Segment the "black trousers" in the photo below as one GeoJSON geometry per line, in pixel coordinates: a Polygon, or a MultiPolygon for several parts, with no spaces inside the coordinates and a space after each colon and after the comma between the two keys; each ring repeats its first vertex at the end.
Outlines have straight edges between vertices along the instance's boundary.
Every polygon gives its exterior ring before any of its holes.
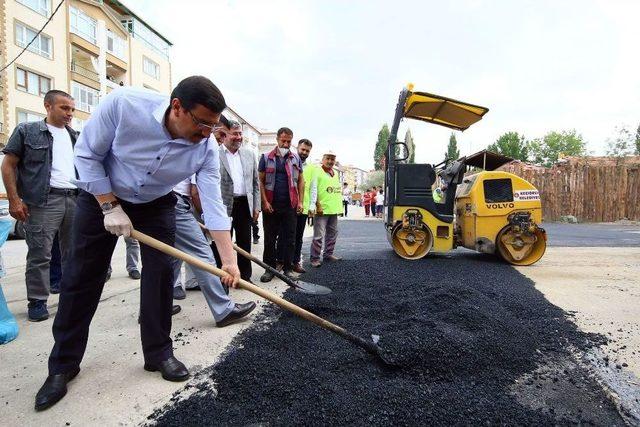
{"type": "Polygon", "coordinates": [[[302,248],[304,231],[307,223],[308,215],[306,214],[298,214],[297,217],[296,231],[295,242],[295,249],[294,253],[293,262],[295,265],[301,261],[301,252],[302,248]]]}
{"type": "MultiPolygon", "coordinates": [[[[71,255],[64,266],[58,309],[53,325],[54,346],[49,359],[49,375],[69,372],[79,366],[86,348],[90,324],[99,302],[111,257],[118,238],[106,231],[103,224],[103,215],[97,201],[91,194],[80,191],[77,201],[73,230],[71,255]]],[[[145,363],[157,363],[173,355],[172,342],[170,335],[174,276],[171,256],[141,244],[142,272],[140,294],[140,325],[142,345],[145,363]]],[[[134,228],[171,246],[175,244],[175,195],[171,193],[147,203],[135,204],[121,201],[122,207],[131,220],[134,228]]]]}
{"type": "MultiPolygon", "coordinates": [[[[251,254],[251,247],[252,227],[253,219],[252,214],[249,208],[247,196],[234,197],[233,201],[232,216],[232,227],[231,229],[232,237],[235,231],[235,241],[238,246],[251,254]]],[[[251,261],[237,253],[237,262],[243,280],[251,280],[252,270],[251,261]]]]}
{"type": "Polygon", "coordinates": [[[347,217],[348,211],[349,202],[344,200],[343,199],[344,212],[344,216],[347,217]]]}
{"type": "Polygon", "coordinates": [[[275,207],[273,213],[262,212],[263,217],[264,243],[263,261],[270,266],[275,268],[277,255],[276,242],[281,249],[281,261],[284,266],[284,271],[288,271],[292,269],[292,264],[295,246],[296,218],[297,215],[295,209],[291,207],[285,207],[281,208],[275,207]]]}

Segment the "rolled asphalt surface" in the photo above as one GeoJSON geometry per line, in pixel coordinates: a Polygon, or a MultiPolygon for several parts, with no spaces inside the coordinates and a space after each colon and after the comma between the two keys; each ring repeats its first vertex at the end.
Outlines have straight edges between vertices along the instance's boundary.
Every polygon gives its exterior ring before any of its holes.
{"type": "MultiPolygon", "coordinates": [[[[640,288],[637,278],[640,256],[640,227],[635,224],[544,224],[550,236],[548,252],[535,268],[517,269],[495,262],[492,257],[462,250],[410,264],[392,255],[380,220],[340,221],[339,251],[345,260],[310,272],[302,278],[335,288],[326,302],[299,294],[284,294],[288,298],[366,337],[372,333],[382,334],[381,346],[399,361],[400,369],[388,371],[372,362],[367,355],[329,333],[265,303],[249,321],[221,329],[215,328],[200,292],[189,292],[182,311],[174,320],[174,348],[194,374],[189,383],[169,383],[143,370],[136,317],[139,298],[137,282],[126,277],[123,243],[114,254],[114,276],[107,286],[95,318],[81,374],[70,386],[68,397],[43,414],[33,412],[33,397],[46,376],[46,359],[51,346],[51,322],[27,323],[24,290],[24,241],[10,241],[1,249],[10,273],[1,284],[21,328],[19,339],[0,348],[3,368],[0,374],[0,417],[4,425],[125,425],[142,423],[232,425],[260,423],[281,425],[299,423],[409,424],[413,422],[454,423],[588,423],[610,425],[636,422],[640,386],[631,359],[640,354],[640,288]],[[566,277],[571,265],[586,272],[594,257],[602,258],[597,281],[584,281],[579,271],[566,277]],[[491,307],[497,316],[479,315],[475,307],[491,307]],[[495,346],[519,349],[514,353],[497,351],[495,346]],[[529,334],[531,339],[523,342],[516,337],[529,334]],[[602,300],[599,311],[592,297],[602,300]],[[468,370],[478,364],[481,373],[468,370]],[[424,294],[407,293],[420,288],[424,294]]],[[[239,302],[259,299],[243,291],[231,291],[239,302]]],[[[288,288],[276,280],[267,287],[280,294],[288,288]]],[[[362,220],[362,209],[352,207],[352,218],[362,220]]],[[[56,297],[51,298],[51,308],[55,311],[56,297]]],[[[262,273],[255,268],[253,281],[262,273]]]]}

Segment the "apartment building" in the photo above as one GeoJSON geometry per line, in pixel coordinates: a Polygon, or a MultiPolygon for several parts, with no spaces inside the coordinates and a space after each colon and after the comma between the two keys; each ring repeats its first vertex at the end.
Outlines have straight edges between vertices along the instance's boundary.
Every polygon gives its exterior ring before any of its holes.
{"type": "MultiPolygon", "coordinates": [[[[50,89],[60,89],[69,93],[75,98],[77,110],[73,125],[79,131],[101,98],[120,86],[131,85],[169,94],[172,88],[169,52],[172,43],[145,22],[142,17],[117,0],[66,0],[49,23],[30,46],[13,64],[0,74],[0,144],[4,144],[17,123],[36,120],[44,117],[43,96],[50,89]]],[[[0,4],[0,62],[3,66],[18,55],[44,25],[60,2],[59,0],[3,0],[0,4]]]]}

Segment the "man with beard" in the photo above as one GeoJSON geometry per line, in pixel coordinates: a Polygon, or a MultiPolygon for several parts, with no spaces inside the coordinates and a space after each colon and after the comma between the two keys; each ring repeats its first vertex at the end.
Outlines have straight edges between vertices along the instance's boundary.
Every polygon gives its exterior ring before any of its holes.
{"type": "Polygon", "coordinates": [[[305,273],[306,271],[303,267],[301,261],[301,253],[304,231],[307,223],[310,197],[310,185],[313,179],[317,166],[305,163],[308,157],[312,148],[312,142],[307,139],[301,139],[298,144],[297,148],[297,152],[302,162],[304,183],[304,188],[302,212],[297,214],[295,242],[295,246],[293,260],[293,270],[297,273],[305,273]]]}
{"type": "MultiPolygon", "coordinates": [[[[230,119],[228,126],[228,131],[223,138],[223,143],[219,146],[222,199],[227,208],[227,213],[232,219],[231,233],[235,233],[236,244],[247,252],[251,253],[251,234],[253,221],[257,221],[260,211],[260,188],[258,182],[258,171],[254,155],[251,150],[242,147],[243,138],[241,124],[230,119]]],[[[238,254],[237,261],[241,274],[242,279],[250,281],[252,273],[251,261],[238,254]]]]}
{"type": "Polygon", "coordinates": [[[2,174],[7,194],[11,216],[24,223],[27,247],[25,278],[28,302],[28,320],[35,322],[46,320],[49,316],[47,305],[49,293],[58,293],[58,284],[54,283],[51,290],[50,275],[50,262],[55,235],[59,237],[62,262],[70,258],[71,237],[78,190],[73,181],[76,176],[73,161],[73,149],[78,134],[69,126],[75,110],[74,98],[62,91],[52,89],[44,96],[44,104],[48,116],[42,121],[18,124],[3,151],[5,157],[2,163],[2,174]]]}
{"type": "MultiPolygon", "coordinates": [[[[129,237],[134,228],[168,245],[174,245],[176,228],[176,196],[172,191],[174,186],[195,174],[204,213],[205,224],[218,246],[223,262],[222,269],[228,274],[221,280],[230,286],[236,286],[240,275],[235,259],[229,232],[230,222],[220,196],[218,151],[216,143],[210,138],[226,105],[223,95],[209,79],[201,76],[193,76],[180,81],[169,98],[155,92],[134,88],[120,88],[103,99],[85,126],[75,147],[75,165],[79,178],[75,181],[81,189],[77,198],[70,257],[74,262],[65,263],[57,314],[53,325],[54,345],[49,358],[49,376],[36,395],[35,410],[43,410],[57,403],[67,393],[67,383],[77,376],[87,344],[90,324],[99,302],[112,252],[120,235],[129,237]]],[[[171,336],[172,285],[174,280],[173,261],[170,256],[145,245],[141,247],[142,273],[140,296],[140,328],[145,371],[161,371],[163,379],[170,381],[185,381],[190,373],[182,362],[174,357],[171,336]]],[[[236,307],[229,306],[228,316],[236,316],[236,307]]]]}
{"type": "MultiPolygon", "coordinates": [[[[299,157],[289,150],[294,133],[289,128],[283,127],[277,131],[277,145],[272,151],[261,156],[258,168],[262,203],[263,227],[265,236],[264,245],[263,262],[276,269],[276,242],[281,239],[283,250],[283,266],[284,274],[293,277],[293,266],[294,240],[297,221],[296,213],[301,213],[304,194],[304,179],[302,173],[302,165],[299,157]]],[[[265,283],[273,280],[273,274],[266,270],[260,280],[265,283]]]]}

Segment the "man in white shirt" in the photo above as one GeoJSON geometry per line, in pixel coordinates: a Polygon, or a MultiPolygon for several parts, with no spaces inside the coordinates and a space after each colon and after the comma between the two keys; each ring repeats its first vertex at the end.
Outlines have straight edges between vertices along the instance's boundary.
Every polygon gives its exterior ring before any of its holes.
{"type": "MultiPolygon", "coordinates": [[[[239,122],[226,120],[221,117],[221,122],[227,126],[228,130],[222,138],[222,143],[219,148],[220,157],[221,189],[223,201],[227,208],[227,213],[232,219],[231,233],[235,233],[236,244],[247,252],[251,253],[251,244],[252,224],[259,216],[261,205],[261,201],[256,158],[252,151],[243,147],[242,127],[239,122]]],[[[242,279],[250,281],[252,273],[251,261],[238,254],[237,261],[241,274],[242,279]]]]}
{"type": "Polygon", "coordinates": [[[3,151],[6,155],[2,164],[2,174],[8,197],[10,214],[19,221],[23,221],[28,249],[25,274],[28,302],[28,317],[30,321],[41,321],[48,318],[47,301],[50,291],[49,265],[54,237],[58,233],[61,248],[63,265],[68,256],[71,243],[71,233],[78,190],[72,182],[76,177],[73,152],[77,134],[70,126],[75,108],[74,100],[69,94],[58,90],[51,90],[45,95],[44,104],[47,114],[46,119],[40,122],[21,123],[16,127],[3,151]]]}

